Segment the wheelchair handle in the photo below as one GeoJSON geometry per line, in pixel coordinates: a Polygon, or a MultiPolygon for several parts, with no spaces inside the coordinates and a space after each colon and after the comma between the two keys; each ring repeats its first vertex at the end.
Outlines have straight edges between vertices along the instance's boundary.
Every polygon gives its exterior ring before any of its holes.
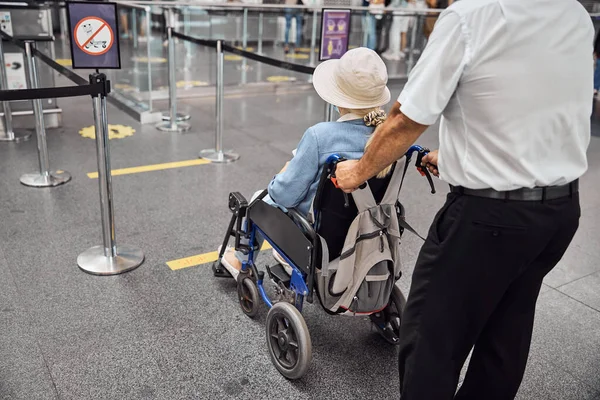
{"type": "Polygon", "coordinates": [[[437,169],[437,165],[429,163],[425,166],[422,165],[422,160],[430,151],[429,149],[418,145],[412,145],[408,150],[405,155],[407,164],[411,161],[412,154],[416,152],[417,154],[415,165],[416,168],[421,175],[426,177],[430,186],[432,195],[436,193],[435,186],[433,180],[429,171],[428,166],[431,166],[437,169]]]}
{"type": "MultiPolygon", "coordinates": [[[[348,160],[336,154],[332,154],[326,161],[327,166],[328,165],[330,170],[329,174],[329,178],[336,188],[340,189],[335,175],[335,171],[338,163],[348,160]]],[[[344,207],[347,208],[350,206],[348,193],[343,192],[344,198],[344,207]]],[[[366,186],[366,182],[359,186],[360,189],[364,189],[366,186]]]]}

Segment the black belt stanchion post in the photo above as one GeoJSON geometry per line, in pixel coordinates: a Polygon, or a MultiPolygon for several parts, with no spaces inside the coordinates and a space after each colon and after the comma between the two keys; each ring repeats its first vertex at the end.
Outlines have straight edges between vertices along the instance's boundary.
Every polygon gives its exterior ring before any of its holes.
{"type": "Polygon", "coordinates": [[[176,77],[175,54],[175,41],[173,35],[173,31],[175,27],[175,14],[172,8],[168,8],[167,11],[167,16],[166,21],[167,25],[168,45],[168,55],[169,95],[169,111],[164,113],[163,114],[162,118],[164,122],[160,123],[156,126],[158,130],[166,132],[185,132],[191,129],[191,126],[183,121],[191,119],[189,115],[182,114],[177,112],[177,94],[176,77]]]}
{"type": "MultiPolygon", "coordinates": [[[[14,132],[12,122],[12,112],[8,100],[3,102],[4,124],[4,131],[0,133],[0,141],[9,142],[19,142],[31,139],[31,133],[27,132],[14,132]]],[[[4,56],[2,39],[0,37],[0,89],[5,90],[9,90],[5,66],[6,64],[4,56]]]]}
{"type": "MultiPolygon", "coordinates": [[[[40,170],[36,173],[25,174],[21,176],[20,181],[23,185],[34,187],[54,187],[66,183],[71,179],[71,175],[65,171],[56,172],[50,170],[43,110],[41,98],[32,100],[35,123],[40,170]]],[[[31,89],[39,89],[39,83],[36,63],[36,59],[33,54],[35,47],[35,42],[27,39],[24,43],[25,47],[27,70],[28,68],[29,85],[31,89]]]]}
{"type": "Polygon", "coordinates": [[[123,245],[116,246],[115,236],[114,215],[112,189],[108,127],[108,122],[106,106],[106,96],[110,91],[110,84],[105,75],[101,73],[90,74],[90,84],[104,83],[106,92],[92,96],[96,138],[99,189],[100,197],[103,245],[92,247],[79,255],[77,259],[78,266],[84,271],[96,275],[114,275],[124,273],[141,265],[144,260],[144,255],[141,250],[134,247],[123,245]]]}
{"type": "Polygon", "coordinates": [[[219,39],[217,42],[217,71],[216,94],[216,125],[215,148],[202,150],[199,155],[200,157],[216,163],[226,163],[233,162],[239,159],[239,155],[231,151],[224,151],[222,138],[224,123],[223,119],[224,85],[224,65],[223,42],[219,39]]]}

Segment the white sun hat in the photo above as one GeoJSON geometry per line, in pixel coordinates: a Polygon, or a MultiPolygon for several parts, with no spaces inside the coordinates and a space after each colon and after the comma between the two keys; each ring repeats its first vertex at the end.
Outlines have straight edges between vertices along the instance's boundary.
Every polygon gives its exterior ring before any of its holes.
{"type": "Polygon", "coordinates": [[[319,96],[325,101],[336,106],[349,109],[362,109],[379,107],[388,104],[391,98],[390,90],[386,87],[388,79],[387,69],[382,59],[372,50],[363,47],[350,50],[338,60],[327,60],[316,67],[313,77],[313,85],[319,96]]]}

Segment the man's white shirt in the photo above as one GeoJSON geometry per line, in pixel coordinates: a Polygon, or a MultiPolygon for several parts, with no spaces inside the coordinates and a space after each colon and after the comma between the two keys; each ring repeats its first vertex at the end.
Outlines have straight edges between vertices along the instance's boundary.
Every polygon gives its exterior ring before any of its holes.
{"type": "Polygon", "coordinates": [[[590,140],[590,119],[593,101],[593,51],[594,29],[589,15],[577,0],[463,0],[455,3],[442,13],[424,51],[399,98],[402,114],[419,123],[432,126],[441,115],[439,166],[441,178],[452,185],[474,189],[491,188],[501,191],[526,187],[562,185],[579,178],[587,169],[586,151],[590,140]]]}

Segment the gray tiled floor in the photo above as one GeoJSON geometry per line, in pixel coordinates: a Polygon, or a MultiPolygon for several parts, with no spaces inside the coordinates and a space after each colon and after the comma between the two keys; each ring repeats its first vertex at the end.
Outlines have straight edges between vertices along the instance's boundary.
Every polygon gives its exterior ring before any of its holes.
{"type": "MultiPolygon", "coordinates": [[[[19,174],[37,168],[35,141],[18,144],[0,144],[0,373],[0,399],[253,399],[343,399],[398,398],[396,350],[385,344],[363,319],[329,317],[316,306],[306,306],[305,315],[313,339],[314,360],[306,378],[298,382],[288,382],[275,371],[268,357],[264,340],[265,309],[254,322],[239,311],[234,283],[213,278],[208,264],[171,272],[165,262],[214,250],[221,240],[229,214],[225,200],[232,189],[249,195],[265,185],[288,158],[305,129],[323,117],[323,103],[311,92],[281,96],[230,97],[226,101],[225,145],[241,153],[241,159],[232,165],[208,165],[114,177],[117,240],[141,247],[146,253],[145,265],[125,275],[113,277],[90,276],[77,269],[76,256],[86,248],[101,243],[97,183],[85,174],[96,170],[94,141],[78,136],[78,129],[93,124],[90,99],[63,99],[64,128],[47,132],[52,166],[70,171],[74,181],[55,189],[33,189],[19,185],[19,174]]],[[[554,399],[559,400],[600,399],[600,247],[597,240],[600,235],[600,138],[593,137],[590,147],[590,171],[582,180],[582,218],[580,230],[560,266],[548,276],[540,298],[530,361],[518,399],[524,400],[554,399]]],[[[210,100],[182,102],[192,114],[193,132],[183,135],[162,134],[150,126],[141,126],[109,106],[110,123],[131,125],[137,130],[133,137],[111,141],[112,165],[117,168],[193,159],[200,149],[213,146],[214,106],[210,100]]],[[[439,194],[430,196],[426,182],[414,172],[408,176],[403,196],[410,222],[423,233],[443,200],[445,185],[438,184],[439,194]]],[[[405,273],[399,286],[407,292],[420,243],[416,237],[406,236],[403,247],[405,273]]],[[[432,148],[438,142],[433,127],[419,142],[432,148]]]]}

